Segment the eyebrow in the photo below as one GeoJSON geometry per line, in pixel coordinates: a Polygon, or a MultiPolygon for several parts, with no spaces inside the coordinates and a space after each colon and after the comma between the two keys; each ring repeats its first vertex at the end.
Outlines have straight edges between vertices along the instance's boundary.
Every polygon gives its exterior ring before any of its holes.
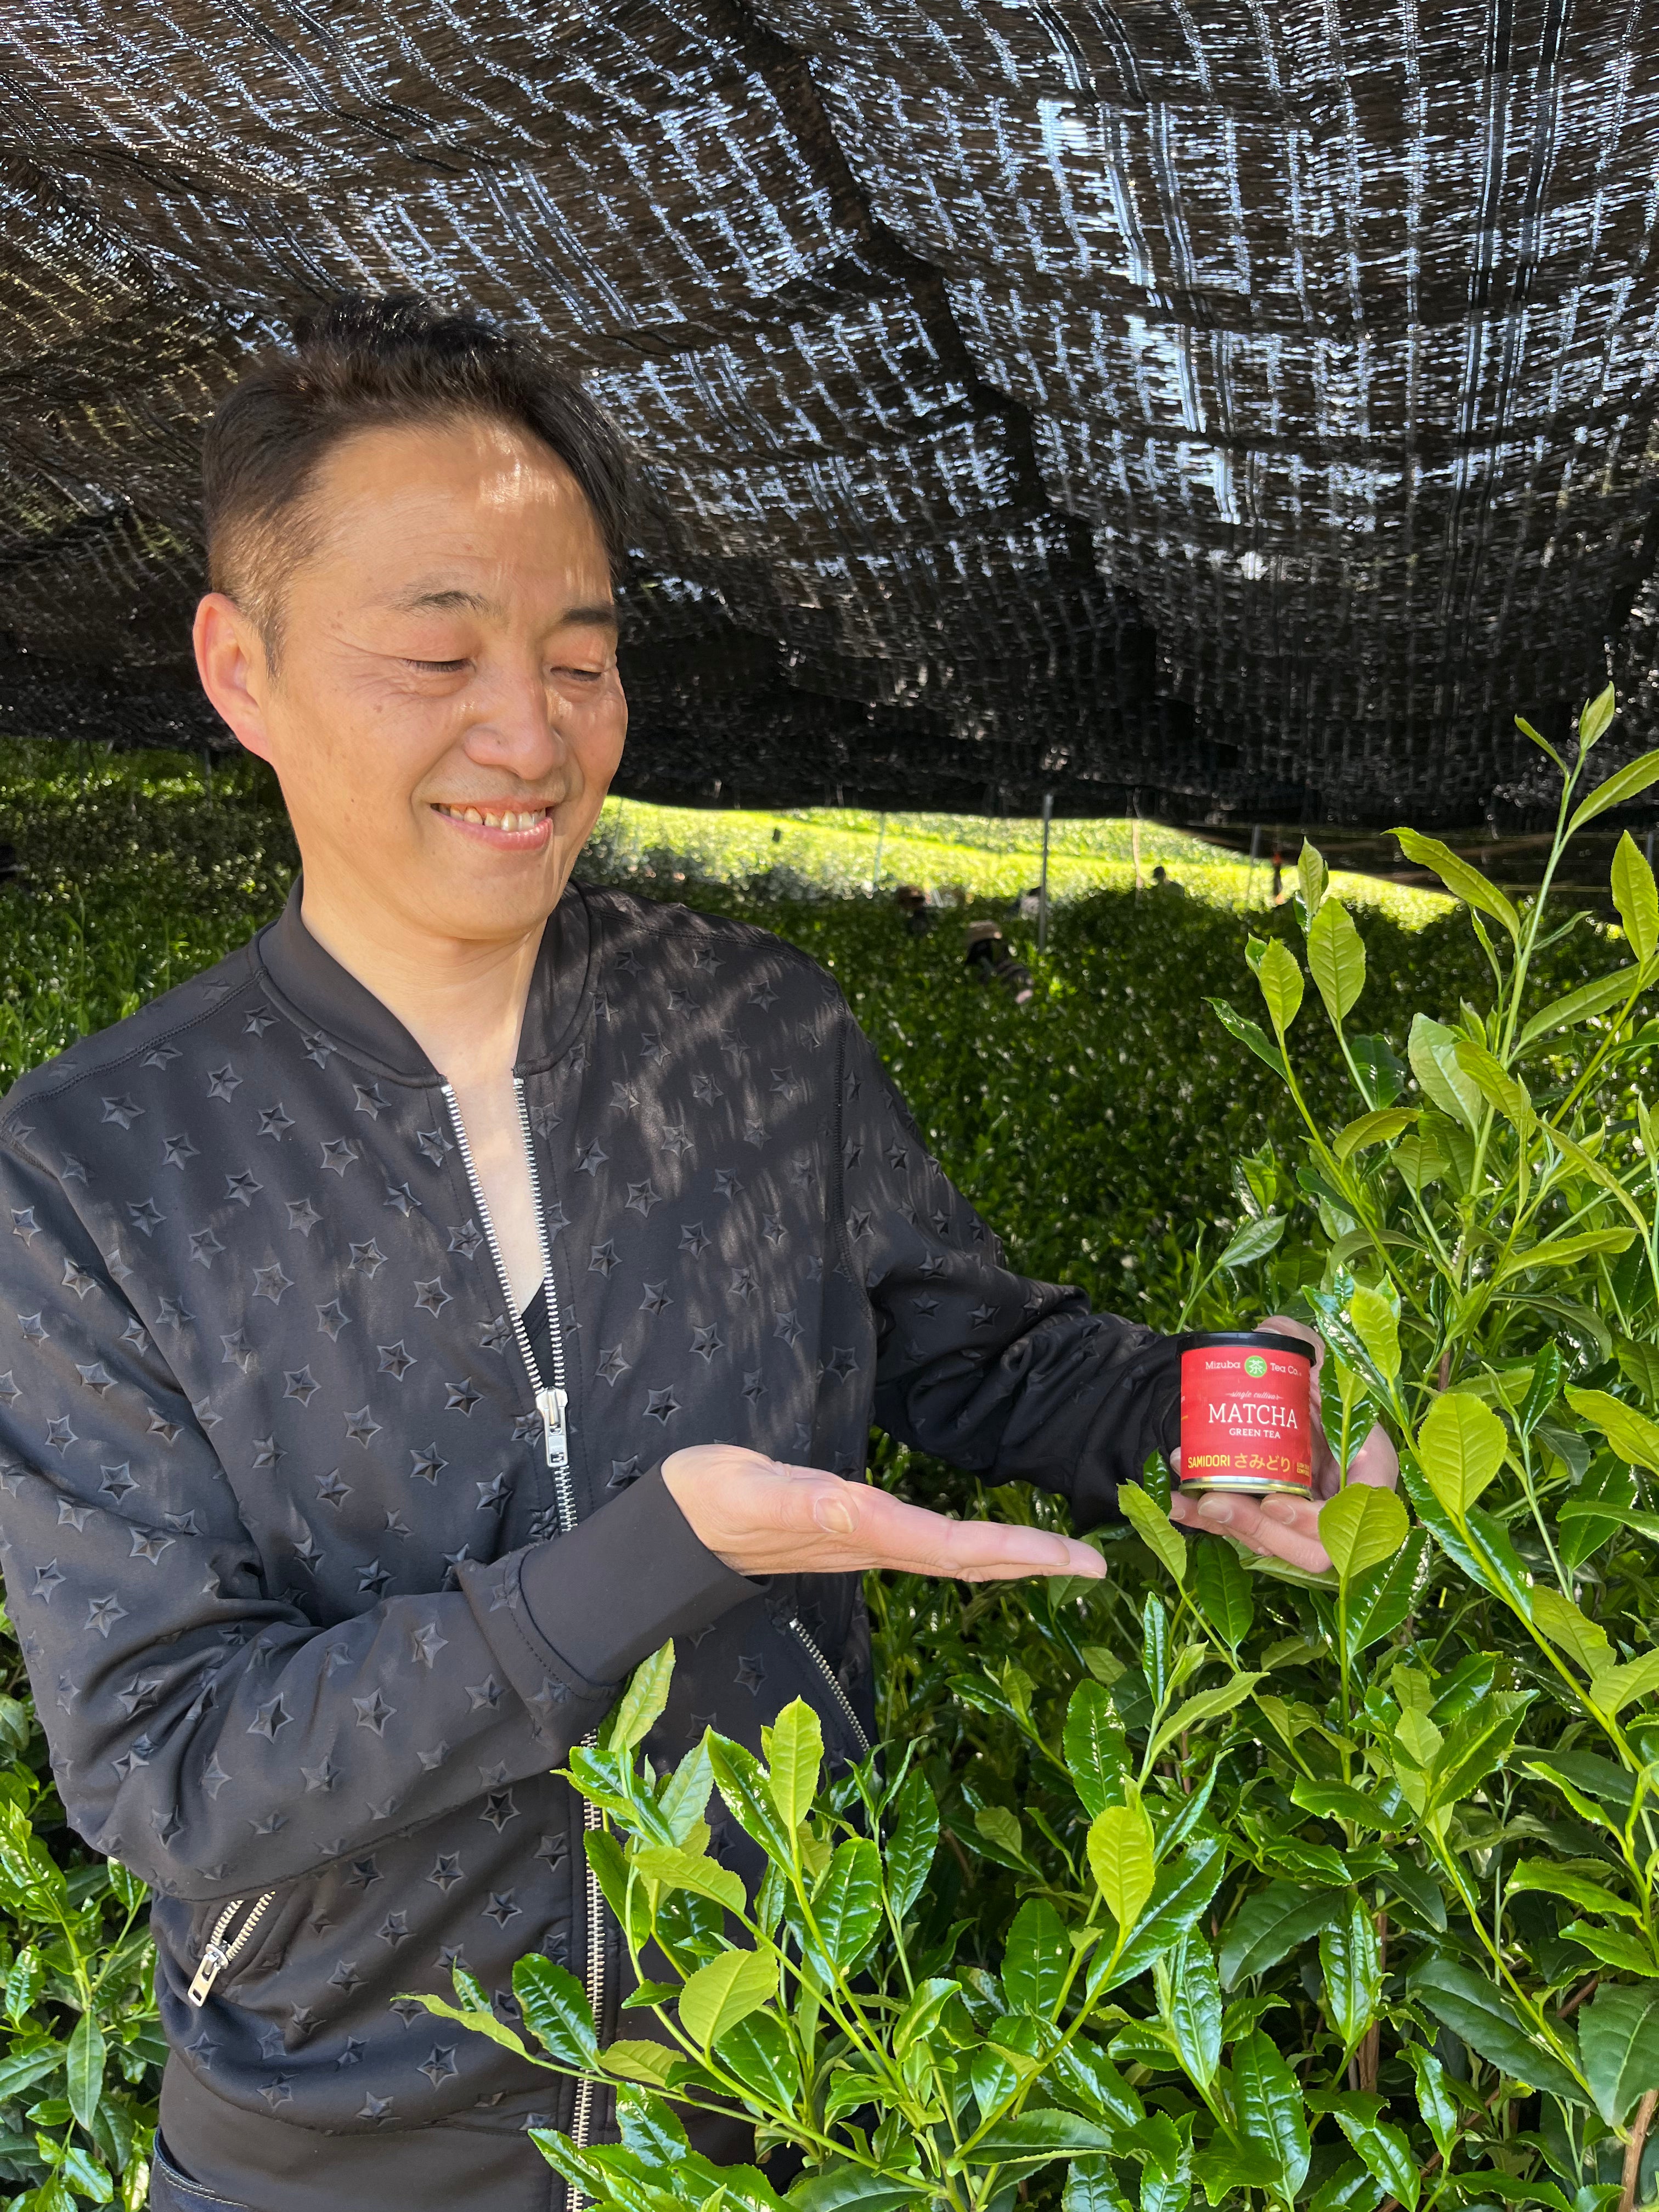
{"type": "MultiPolygon", "coordinates": [[[[495,603],[478,592],[458,587],[415,592],[393,602],[398,611],[416,612],[464,611],[482,613],[500,611],[495,603]]],[[[558,627],[598,627],[614,631],[619,629],[619,615],[614,603],[596,603],[567,609],[560,617],[558,627]]]]}

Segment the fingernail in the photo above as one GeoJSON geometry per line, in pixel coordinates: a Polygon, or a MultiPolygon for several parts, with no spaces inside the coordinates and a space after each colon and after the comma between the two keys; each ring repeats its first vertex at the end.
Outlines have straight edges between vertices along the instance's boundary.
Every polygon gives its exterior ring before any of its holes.
{"type": "Polygon", "coordinates": [[[1234,1506],[1229,1500],[1207,1495],[1199,1505],[1198,1511],[1206,1522],[1212,1525],[1224,1526],[1231,1522],[1234,1516],[1234,1506]]]}
{"type": "Polygon", "coordinates": [[[827,1532],[848,1535],[854,1532],[856,1525],[854,1518],[846,1503],[840,1498],[830,1494],[820,1494],[813,1502],[813,1516],[816,1524],[827,1532]]]}

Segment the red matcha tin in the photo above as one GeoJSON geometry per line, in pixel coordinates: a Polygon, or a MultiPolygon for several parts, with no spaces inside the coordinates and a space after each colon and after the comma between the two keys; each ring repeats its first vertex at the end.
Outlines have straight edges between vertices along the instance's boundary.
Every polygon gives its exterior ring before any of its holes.
{"type": "Polygon", "coordinates": [[[1311,1382],[1314,1348],[1298,1339],[1266,1331],[1185,1334],[1181,1339],[1181,1480],[1183,1490],[1310,1496],[1312,1478],[1311,1382]]]}

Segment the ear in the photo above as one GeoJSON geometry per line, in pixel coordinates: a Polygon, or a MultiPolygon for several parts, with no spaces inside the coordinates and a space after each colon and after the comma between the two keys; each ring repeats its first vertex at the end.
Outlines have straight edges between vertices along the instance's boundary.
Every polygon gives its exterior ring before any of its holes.
{"type": "Polygon", "coordinates": [[[199,678],[209,702],[245,748],[269,763],[272,757],[264,706],[271,682],[264,642],[254,623],[223,592],[209,592],[199,602],[192,627],[192,640],[199,678]]]}

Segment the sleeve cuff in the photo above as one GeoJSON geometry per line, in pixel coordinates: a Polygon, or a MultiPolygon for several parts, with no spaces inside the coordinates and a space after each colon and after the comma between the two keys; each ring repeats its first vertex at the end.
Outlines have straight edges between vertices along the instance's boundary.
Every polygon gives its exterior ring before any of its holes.
{"type": "Polygon", "coordinates": [[[739,1604],[760,1595],[763,1586],[726,1566],[698,1540],[656,1468],[567,1534],[534,1547],[523,1556],[520,1591],[532,1627],[576,1676],[595,1684],[617,1681],[670,1638],[697,1632],[739,1604]]]}

